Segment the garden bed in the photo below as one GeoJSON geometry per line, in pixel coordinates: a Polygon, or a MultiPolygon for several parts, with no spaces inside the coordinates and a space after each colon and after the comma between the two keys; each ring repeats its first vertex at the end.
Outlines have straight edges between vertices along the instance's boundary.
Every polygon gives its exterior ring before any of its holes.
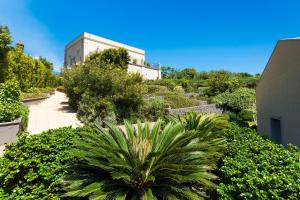
{"type": "Polygon", "coordinates": [[[10,122],[6,122],[0,123],[0,146],[4,145],[4,144],[13,142],[17,141],[17,134],[18,134],[21,123],[21,117],[15,120],[10,122]]]}

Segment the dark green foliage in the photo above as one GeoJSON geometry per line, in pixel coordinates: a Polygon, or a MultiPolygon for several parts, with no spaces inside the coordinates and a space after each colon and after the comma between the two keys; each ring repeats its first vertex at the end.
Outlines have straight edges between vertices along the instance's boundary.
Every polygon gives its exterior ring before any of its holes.
{"type": "Polygon", "coordinates": [[[14,120],[21,116],[23,112],[23,107],[19,100],[20,100],[20,94],[21,92],[17,81],[13,80],[10,80],[0,84],[0,122],[9,122],[14,120]]]}
{"type": "Polygon", "coordinates": [[[9,122],[14,120],[18,118],[21,114],[20,112],[21,108],[21,104],[18,102],[12,102],[4,101],[0,101],[0,123],[3,122],[9,122]]]}
{"type": "Polygon", "coordinates": [[[12,79],[17,79],[23,92],[32,87],[43,87],[50,86],[54,81],[54,77],[52,74],[52,64],[44,58],[40,57],[38,60],[24,53],[24,46],[21,42],[17,42],[16,47],[9,46],[12,42],[10,34],[8,27],[0,26],[0,83],[12,79]]]}
{"type": "Polygon", "coordinates": [[[19,102],[20,100],[21,91],[19,85],[18,81],[14,80],[10,80],[3,83],[1,83],[0,86],[0,100],[10,101],[14,101],[19,102]]]}
{"type": "Polygon", "coordinates": [[[107,49],[103,51],[94,53],[87,58],[86,63],[88,64],[97,65],[100,67],[105,68],[111,66],[109,65],[114,65],[114,67],[119,68],[123,70],[127,70],[130,58],[126,49],[122,48],[110,48],[112,49],[107,49]]]}
{"type": "Polygon", "coordinates": [[[27,130],[28,123],[29,117],[29,108],[25,105],[21,105],[20,110],[20,116],[22,117],[21,122],[19,129],[19,134],[21,134],[27,130]]]}
{"type": "Polygon", "coordinates": [[[213,96],[214,96],[227,91],[231,92],[235,90],[241,86],[240,80],[232,75],[230,72],[224,71],[219,71],[212,73],[212,74],[208,80],[208,84],[209,88],[207,92],[208,92],[208,95],[213,96]]]}
{"type": "Polygon", "coordinates": [[[192,79],[196,78],[197,74],[198,73],[196,69],[192,68],[186,68],[184,69],[178,73],[178,78],[183,78],[191,80],[192,79]]]}
{"type": "Polygon", "coordinates": [[[235,123],[242,127],[247,127],[256,128],[256,124],[255,119],[256,113],[254,111],[248,110],[243,110],[237,113],[229,113],[229,119],[230,121],[235,123]]]}
{"type": "Polygon", "coordinates": [[[256,94],[255,90],[246,88],[240,88],[230,93],[229,91],[223,92],[225,93],[220,94],[213,98],[213,102],[227,110],[233,111],[235,112],[239,112],[243,110],[253,110],[254,112],[256,105],[256,94]]]}
{"type": "Polygon", "coordinates": [[[162,66],[161,68],[160,66],[161,73],[163,78],[174,78],[178,72],[179,71],[174,68],[166,66],[162,66]]]}
{"type": "Polygon", "coordinates": [[[251,199],[255,200],[262,199],[300,199],[300,150],[293,146],[289,146],[286,150],[282,145],[275,144],[268,139],[264,139],[253,130],[246,128],[241,128],[237,126],[233,126],[231,130],[227,134],[228,141],[227,150],[223,159],[223,163],[220,169],[221,173],[220,182],[218,189],[218,193],[221,199],[251,199]]]}
{"type": "Polygon", "coordinates": [[[166,93],[159,93],[158,95],[164,96],[163,97],[164,99],[167,104],[170,108],[179,108],[195,106],[199,103],[194,99],[189,98],[181,94],[179,94],[175,92],[168,92],[166,93]]]}
{"type": "Polygon", "coordinates": [[[74,156],[67,151],[73,143],[74,138],[78,137],[78,133],[83,129],[61,128],[54,130],[50,130],[41,134],[29,136],[27,135],[21,136],[17,142],[6,146],[4,157],[0,158],[0,199],[10,200],[21,199],[60,199],[60,193],[62,192],[62,188],[60,178],[65,174],[70,162],[74,161],[74,156]]]}
{"type": "Polygon", "coordinates": [[[66,185],[67,192],[65,196],[76,197],[89,197],[89,199],[138,199],[178,199],[182,200],[193,199],[204,199],[206,190],[215,186],[213,182],[217,177],[209,172],[214,168],[215,164],[212,158],[223,144],[223,139],[201,140],[202,136],[213,134],[211,126],[213,118],[206,118],[204,115],[199,122],[200,129],[194,130],[186,130],[181,123],[170,122],[163,129],[161,126],[161,121],[159,121],[150,128],[149,124],[141,125],[140,123],[136,129],[130,123],[125,123],[126,133],[114,126],[110,126],[110,130],[102,129],[95,136],[88,133],[82,133],[80,138],[77,142],[77,148],[71,152],[80,158],[79,162],[72,166],[73,172],[68,175],[64,178],[66,185]]]}
{"type": "Polygon", "coordinates": [[[146,94],[150,94],[149,95],[161,92],[168,92],[169,90],[166,86],[156,85],[147,85],[146,83],[145,88],[145,90],[146,94]]]}
{"type": "Polygon", "coordinates": [[[150,80],[146,82],[149,85],[158,85],[167,87],[169,90],[173,90],[176,85],[175,81],[171,79],[161,79],[157,80],[154,80],[156,81],[150,80]]]}
{"type": "MultiPolygon", "coordinates": [[[[119,61],[119,58],[117,59],[116,63],[110,63],[108,64],[106,59],[109,53],[118,53],[118,51],[105,50],[100,53],[92,54],[84,64],[73,67],[69,69],[65,69],[63,75],[63,84],[71,106],[79,111],[78,114],[80,119],[84,119],[84,122],[88,121],[90,124],[103,118],[108,113],[112,113],[112,115],[116,115],[116,120],[121,121],[125,118],[130,118],[138,112],[143,102],[142,96],[143,92],[143,85],[142,87],[143,80],[140,74],[128,74],[126,68],[119,66],[123,63],[128,63],[125,61],[119,61]],[[103,62],[102,55],[106,55],[103,62]]],[[[120,55],[111,55],[111,57],[117,57],[120,55]]],[[[127,58],[123,54],[122,57],[127,58]]],[[[113,60],[110,62],[114,62],[114,58],[113,60]]]]}
{"type": "Polygon", "coordinates": [[[5,81],[7,66],[7,54],[10,49],[9,45],[13,42],[12,41],[11,37],[10,32],[7,26],[1,26],[0,24],[0,83],[1,83],[5,81]]]}
{"type": "Polygon", "coordinates": [[[93,125],[95,122],[99,125],[103,125],[103,122],[116,123],[116,118],[115,114],[114,105],[110,102],[105,99],[101,99],[97,97],[93,97],[91,93],[87,92],[82,95],[82,98],[79,104],[77,115],[80,120],[86,124],[93,125]]]}
{"type": "Polygon", "coordinates": [[[167,109],[166,109],[168,106],[164,100],[155,98],[147,98],[149,99],[145,99],[145,101],[141,109],[142,116],[143,116],[149,121],[155,121],[159,119],[160,118],[164,118],[168,113],[167,109]]]}

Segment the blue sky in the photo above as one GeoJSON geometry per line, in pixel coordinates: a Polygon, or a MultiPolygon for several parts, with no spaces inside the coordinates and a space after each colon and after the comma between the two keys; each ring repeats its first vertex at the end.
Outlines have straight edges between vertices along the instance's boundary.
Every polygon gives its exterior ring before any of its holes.
{"type": "Polygon", "coordinates": [[[194,67],[200,70],[224,69],[232,71],[243,71],[251,73],[261,73],[278,39],[300,36],[300,1],[292,0],[279,1],[275,0],[189,0],[182,1],[168,0],[146,0],[142,1],[132,0],[53,0],[49,1],[35,0],[0,0],[0,24],[5,24],[10,27],[14,41],[22,40],[25,44],[26,52],[34,56],[42,55],[54,63],[57,69],[63,62],[64,46],[82,32],[88,32],[144,49],[146,53],[146,59],[164,65],[172,66],[177,68],[194,67]]]}

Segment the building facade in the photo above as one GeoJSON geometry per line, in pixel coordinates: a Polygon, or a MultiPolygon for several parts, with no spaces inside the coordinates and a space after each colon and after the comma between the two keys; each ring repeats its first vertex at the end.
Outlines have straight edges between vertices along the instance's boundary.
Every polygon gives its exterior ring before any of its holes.
{"type": "Polygon", "coordinates": [[[129,73],[133,72],[137,72],[141,74],[145,79],[155,80],[161,78],[161,70],[157,67],[145,66],[145,51],[141,49],[124,44],[117,42],[101,37],[88,33],[83,33],[75,39],[65,46],[64,59],[64,66],[66,67],[70,66],[84,62],[86,58],[90,55],[95,52],[100,51],[111,48],[124,48],[127,50],[130,57],[130,63],[128,67],[128,71],[129,73]]]}
{"type": "Polygon", "coordinates": [[[263,72],[257,88],[257,109],[258,131],[261,135],[266,135],[274,141],[281,144],[286,145],[290,143],[294,144],[300,147],[300,71],[300,38],[281,40],[279,40],[263,72]]]}

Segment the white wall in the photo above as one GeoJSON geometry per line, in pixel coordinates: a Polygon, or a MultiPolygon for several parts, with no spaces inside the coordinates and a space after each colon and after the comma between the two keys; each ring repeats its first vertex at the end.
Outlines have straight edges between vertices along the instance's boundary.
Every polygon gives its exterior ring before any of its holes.
{"type": "Polygon", "coordinates": [[[67,66],[73,65],[80,62],[84,61],[83,43],[83,40],[78,40],[78,41],[72,44],[72,45],[65,49],[65,61],[64,65],[67,66]]]}
{"type": "MultiPolygon", "coordinates": [[[[88,39],[84,39],[84,56],[85,58],[91,54],[92,53],[96,51],[102,51],[106,49],[113,48],[117,48],[111,45],[102,43],[92,40],[88,39]]],[[[143,65],[144,63],[145,58],[144,54],[137,53],[127,49],[129,55],[131,59],[136,59],[138,65],[143,65]]]]}
{"type": "Polygon", "coordinates": [[[91,54],[96,51],[102,51],[106,49],[115,48],[121,47],[126,49],[131,59],[131,63],[135,60],[136,64],[130,64],[128,67],[128,71],[129,73],[133,72],[137,72],[141,74],[145,79],[155,80],[161,78],[161,71],[159,70],[144,67],[145,55],[145,51],[134,47],[123,44],[110,40],[94,35],[87,33],[83,33],[78,37],[67,45],[66,44],[65,51],[65,66],[70,66],[82,62],[91,54]]]}
{"type": "Polygon", "coordinates": [[[161,77],[161,71],[159,70],[154,69],[150,68],[148,68],[141,66],[133,65],[129,64],[128,67],[128,72],[131,73],[137,73],[137,72],[141,74],[143,77],[144,78],[149,80],[153,80],[160,79],[161,77]]]}

